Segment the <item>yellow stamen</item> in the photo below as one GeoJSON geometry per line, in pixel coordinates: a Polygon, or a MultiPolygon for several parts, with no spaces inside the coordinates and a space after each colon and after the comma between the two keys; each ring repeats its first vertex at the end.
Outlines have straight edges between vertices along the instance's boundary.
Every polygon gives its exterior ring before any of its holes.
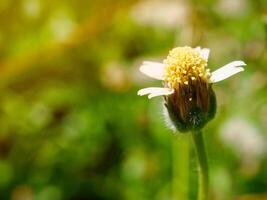
{"type": "Polygon", "coordinates": [[[170,51],[168,56],[167,57],[163,62],[165,66],[165,70],[164,79],[167,83],[167,85],[174,89],[178,87],[180,85],[178,84],[183,84],[187,85],[191,82],[189,81],[194,81],[197,79],[201,79],[205,81],[209,78],[210,74],[210,73],[209,69],[206,69],[207,63],[207,61],[201,56],[199,51],[190,47],[177,47],[170,51]]]}

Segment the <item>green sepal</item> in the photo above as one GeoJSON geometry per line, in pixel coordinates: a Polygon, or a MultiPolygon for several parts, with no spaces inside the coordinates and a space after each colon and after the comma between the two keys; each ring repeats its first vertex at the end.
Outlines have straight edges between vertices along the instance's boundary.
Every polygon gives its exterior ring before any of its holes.
{"type": "Polygon", "coordinates": [[[210,120],[214,118],[217,110],[217,103],[216,96],[213,90],[211,90],[210,100],[210,104],[208,114],[208,120],[210,120]]]}

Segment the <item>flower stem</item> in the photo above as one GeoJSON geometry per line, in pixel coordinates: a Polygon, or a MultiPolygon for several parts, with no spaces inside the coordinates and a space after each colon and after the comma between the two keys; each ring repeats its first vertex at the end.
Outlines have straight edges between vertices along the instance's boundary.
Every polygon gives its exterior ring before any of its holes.
{"type": "Polygon", "coordinates": [[[198,177],[199,181],[198,192],[198,200],[207,200],[208,198],[208,175],[208,168],[207,157],[204,143],[203,136],[201,131],[195,131],[191,133],[193,134],[192,135],[195,146],[196,152],[198,158],[199,166],[198,177]]]}

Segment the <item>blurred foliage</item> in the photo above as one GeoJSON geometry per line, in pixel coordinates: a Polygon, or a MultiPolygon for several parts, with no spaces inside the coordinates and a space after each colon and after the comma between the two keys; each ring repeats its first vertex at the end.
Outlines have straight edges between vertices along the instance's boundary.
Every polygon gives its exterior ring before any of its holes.
{"type": "MultiPolygon", "coordinates": [[[[218,101],[218,115],[205,129],[205,135],[208,148],[210,166],[212,199],[218,200],[231,199],[244,200],[267,199],[267,161],[266,157],[267,117],[267,38],[267,2],[263,0],[212,0],[192,1],[150,0],[141,1],[127,0],[101,0],[97,1],[71,0],[62,1],[28,0],[0,0],[0,6],[0,191],[0,199],[25,200],[61,200],[65,199],[116,200],[120,199],[135,200],[174,200],[173,171],[179,164],[179,160],[173,147],[173,141],[188,140],[187,136],[174,134],[165,126],[161,110],[161,98],[155,98],[149,102],[146,98],[137,96],[136,91],[140,88],[149,86],[150,82],[138,72],[138,67],[144,59],[159,60],[163,59],[172,47],[186,45],[200,46],[212,48],[209,66],[213,69],[237,58],[248,63],[245,72],[226,81],[214,86],[218,101]]],[[[192,157],[190,161],[190,183],[196,185],[196,167],[192,157]]],[[[195,199],[193,186],[190,190],[192,199],[195,199]]]]}

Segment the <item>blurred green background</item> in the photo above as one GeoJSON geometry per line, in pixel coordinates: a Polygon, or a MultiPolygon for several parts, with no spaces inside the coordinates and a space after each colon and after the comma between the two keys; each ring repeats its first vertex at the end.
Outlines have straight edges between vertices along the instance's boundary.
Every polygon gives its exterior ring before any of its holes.
{"type": "Polygon", "coordinates": [[[233,60],[244,60],[247,64],[245,71],[227,80],[214,85],[218,103],[217,116],[204,129],[209,158],[211,200],[267,200],[267,147],[266,143],[267,131],[267,2],[263,0],[130,0],[64,0],[0,0],[0,199],[7,200],[175,200],[182,200],[181,193],[189,193],[189,199],[195,199],[197,183],[197,168],[194,157],[194,151],[190,151],[189,165],[184,162],[191,140],[187,135],[173,134],[164,123],[161,98],[150,99],[136,95],[138,89],[159,84],[139,73],[138,68],[143,60],[161,61],[173,47],[186,45],[207,47],[211,49],[209,67],[213,70],[233,60]]]}

